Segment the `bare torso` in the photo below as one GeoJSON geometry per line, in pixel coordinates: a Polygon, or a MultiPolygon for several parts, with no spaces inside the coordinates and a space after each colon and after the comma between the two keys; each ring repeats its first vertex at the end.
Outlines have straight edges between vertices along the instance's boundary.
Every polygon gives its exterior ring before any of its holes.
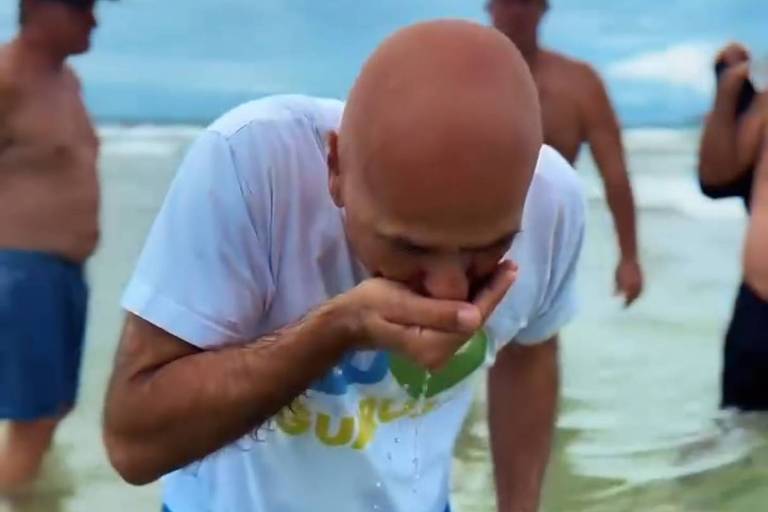
{"type": "Polygon", "coordinates": [[[78,80],[72,71],[66,68],[45,77],[23,70],[13,49],[6,47],[0,50],[0,249],[7,248],[39,251],[54,254],[76,262],[84,261],[95,249],[99,235],[99,186],[97,174],[98,139],[82,101],[78,80]]]}
{"type": "Polygon", "coordinates": [[[540,51],[533,74],[539,91],[542,111],[545,142],[559,151],[570,163],[574,163],[578,157],[582,145],[586,140],[586,129],[584,115],[584,78],[586,67],[578,62],[548,51],[540,51]]]}
{"type": "Polygon", "coordinates": [[[739,164],[735,172],[739,173],[754,167],[757,163],[766,135],[766,126],[768,126],[768,92],[761,92],[753,101],[749,108],[739,119],[737,144],[738,146],[739,164]]]}

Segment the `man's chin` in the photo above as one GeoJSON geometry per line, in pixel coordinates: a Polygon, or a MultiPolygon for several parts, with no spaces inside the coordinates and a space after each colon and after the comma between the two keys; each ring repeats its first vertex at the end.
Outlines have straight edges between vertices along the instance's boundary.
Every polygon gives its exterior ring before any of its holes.
{"type": "Polygon", "coordinates": [[[73,48],[72,52],[71,50],[71,55],[81,55],[87,53],[91,48],[91,44],[90,40],[86,42],[77,47],[73,48]]]}

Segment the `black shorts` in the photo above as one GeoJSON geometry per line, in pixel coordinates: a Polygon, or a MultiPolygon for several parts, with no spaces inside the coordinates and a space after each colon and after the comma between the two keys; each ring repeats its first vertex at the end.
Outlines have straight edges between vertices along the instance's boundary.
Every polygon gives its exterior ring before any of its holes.
{"type": "Polygon", "coordinates": [[[742,285],[737,298],[733,317],[726,338],[722,384],[722,407],[727,408],[736,408],[746,411],[768,411],[768,303],[760,298],[746,285],[742,285]]]}

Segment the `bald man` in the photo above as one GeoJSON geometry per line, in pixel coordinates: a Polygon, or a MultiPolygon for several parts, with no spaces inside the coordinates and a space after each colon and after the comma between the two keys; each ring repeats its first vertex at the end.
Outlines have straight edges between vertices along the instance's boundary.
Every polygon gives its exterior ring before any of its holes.
{"type": "Polygon", "coordinates": [[[583,235],[583,200],[572,168],[553,150],[543,146],[535,86],[517,49],[498,32],[466,22],[437,21],[406,28],[385,41],[366,63],[345,106],[338,101],[297,96],[270,97],[236,108],[209,127],[189,151],[151,232],[123,302],[128,315],[106,405],[105,439],[113,465],[129,483],[145,484],[165,474],[165,509],[174,512],[336,511],[443,512],[449,509],[449,477],[454,443],[472,399],[471,377],[490,364],[490,419],[500,510],[535,511],[550,447],[558,389],[557,333],[574,313],[574,275],[583,235]]]}

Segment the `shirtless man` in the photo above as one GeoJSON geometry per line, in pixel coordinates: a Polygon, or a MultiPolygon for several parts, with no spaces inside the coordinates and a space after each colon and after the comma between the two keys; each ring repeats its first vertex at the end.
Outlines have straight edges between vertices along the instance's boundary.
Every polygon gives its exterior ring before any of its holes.
{"type": "Polygon", "coordinates": [[[550,51],[540,49],[537,30],[549,7],[548,0],[488,0],[487,7],[495,27],[509,37],[518,47],[528,63],[538,87],[542,111],[545,142],[556,149],[572,164],[576,161],[583,143],[588,143],[604,183],[607,200],[613,216],[619,243],[620,259],[616,272],[616,292],[624,296],[626,306],[630,305],[640,296],[643,286],[643,277],[638,257],[634,200],[624,158],[619,125],[605,88],[598,74],[587,64],[550,51]]]}
{"type": "Polygon", "coordinates": [[[751,215],[743,255],[743,280],[737,295],[730,324],[726,333],[721,384],[721,407],[748,411],[768,411],[768,354],[765,349],[768,344],[768,232],[768,156],[766,136],[768,121],[768,93],[757,91],[749,78],[750,58],[748,50],[740,44],[735,43],[727,46],[716,56],[715,67],[718,77],[718,85],[713,106],[704,127],[700,149],[699,176],[702,191],[713,199],[740,198],[751,215]]]}
{"type": "Polygon", "coordinates": [[[65,62],[69,56],[87,51],[96,21],[93,14],[94,0],[20,0],[20,34],[0,50],[0,419],[9,421],[4,442],[0,443],[0,493],[16,492],[34,480],[60,420],[74,406],[86,312],[87,292],[82,265],[95,249],[99,236],[99,190],[96,169],[99,142],[82,102],[78,79],[65,62]]]}

